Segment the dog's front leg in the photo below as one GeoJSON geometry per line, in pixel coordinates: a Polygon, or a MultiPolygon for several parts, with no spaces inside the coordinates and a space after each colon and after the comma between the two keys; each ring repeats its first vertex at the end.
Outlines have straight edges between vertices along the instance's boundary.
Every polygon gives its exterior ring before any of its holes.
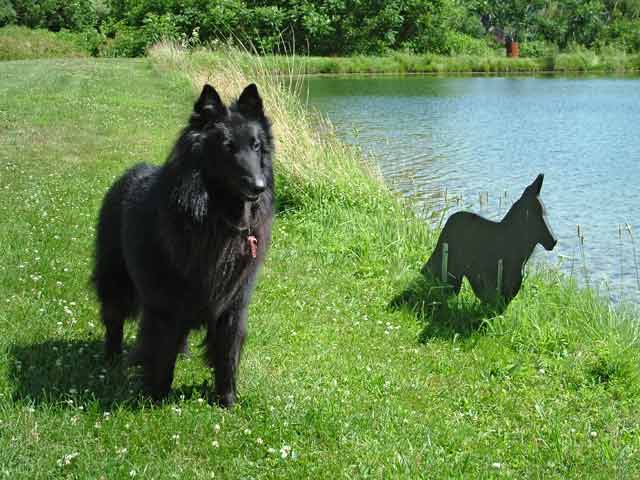
{"type": "Polygon", "coordinates": [[[209,364],[214,369],[215,379],[215,391],[219,404],[225,408],[230,407],[237,401],[236,379],[241,352],[246,335],[247,315],[247,305],[236,304],[221,315],[216,323],[213,332],[210,324],[206,342],[209,364]]]}
{"type": "Polygon", "coordinates": [[[132,355],[131,359],[132,363],[138,363],[143,365],[145,389],[156,400],[160,400],[169,393],[173,379],[175,364],[179,347],[187,333],[186,327],[177,321],[173,312],[165,312],[147,307],[144,307],[139,333],[139,343],[132,355]]]}

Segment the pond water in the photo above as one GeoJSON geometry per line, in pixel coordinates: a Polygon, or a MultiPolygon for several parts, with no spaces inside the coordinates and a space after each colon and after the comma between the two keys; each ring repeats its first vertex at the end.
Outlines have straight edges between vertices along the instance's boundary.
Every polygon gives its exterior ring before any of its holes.
{"type": "Polygon", "coordinates": [[[355,76],[351,77],[311,77],[307,79],[309,103],[330,118],[343,139],[357,144],[374,157],[389,185],[396,190],[414,198],[419,211],[432,212],[425,220],[435,222],[459,209],[471,210],[498,221],[538,173],[546,174],[541,195],[547,209],[549,222],[560,242],[551,254],[537,246],[534,260],[560,264],[561,269],[581,282],[600,288],[602,293],[616,301],[622,299],[637,302],[640,298],[640,170],[640,77],[560,77],[556,76],[512,77],[355,76]],[[583,239],[582,246],[578,236],[578,226],[583,239]]]}

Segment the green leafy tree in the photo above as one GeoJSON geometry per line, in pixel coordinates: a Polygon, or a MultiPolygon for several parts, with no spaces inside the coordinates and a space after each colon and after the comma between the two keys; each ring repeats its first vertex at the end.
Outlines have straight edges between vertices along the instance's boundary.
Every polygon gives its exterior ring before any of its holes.
{"type": "Polygon", "coordinates": [[[0,27],[13,23],[15,23],[16,19],[17,19],[15,10],[9,0],[0,0],[0,27]]]}

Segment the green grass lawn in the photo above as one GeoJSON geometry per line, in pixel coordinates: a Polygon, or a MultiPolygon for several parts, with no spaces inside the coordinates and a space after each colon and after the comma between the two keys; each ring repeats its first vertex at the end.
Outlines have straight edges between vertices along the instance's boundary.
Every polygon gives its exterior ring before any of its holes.
{"type": "MultiPolygon", "coordinates": [[[[189,113],[195,93],[190,80],[171,63],[154,60],[73,60],[0,62],[0,478],[523,478],[639,478],[640,470],[639,362],[637,316],[615,310],[550,271],[532,275],[504,315],[491,316],[478,307],[467,290],[437,315],[423,294],[430,287],[418,278],[418,270],[430,253],[435,237],[372,177],[350,175],[352,184],[331,176],[332,141],[316,143],[314,153],[328,162],[318,169],[319,180],[300,174],[290,141],[310,133],[286,112],[274,118],[280,138],[277,186],[280,209],[274,226],[273,244],[250,310],[250,331],[239,377],[240,403],[227,412],[209,402],[210,375],[198,353],[201,335],[191,336],[192,356],[179,358],[172,396],[160,406],[141,398],[136,372],[107,366],[102,355],[102,334],[97,305],[88,285],[95,222],[101,198],[115,176],[137,161],[162,162],[189,113]]],[[[274,97],[275,87],[266,102],[268,113],[292,97],[274,97]]],[[[134,342],[135,328],[127,329],[127,344],[134,342]]]]}

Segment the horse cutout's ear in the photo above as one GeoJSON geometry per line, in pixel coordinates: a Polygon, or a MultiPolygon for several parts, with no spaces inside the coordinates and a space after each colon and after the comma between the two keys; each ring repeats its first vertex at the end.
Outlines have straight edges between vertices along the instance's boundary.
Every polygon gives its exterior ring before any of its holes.
{"type": "Polygon", "coordinates": [[[259,118],[264,116],[262,99],[260,96],[256,85],[252,83],[245,88],[238,99],[237,105],[240,112],[248,116],[259,118]]]}
{"type": "Polygon", "coordinates": [[[541,190],[544,178],[544,174],[539,174],[533,182],[533,183],[526,188],[526,193],[531,193],[538,196],[541,190]]]}
{"type": "Polygon", "coordinates": [[[194,105],[194,112],[200,115],[203,115],[210,118],[216,118],[221,116],[225,113],[226,108],[216,90],[210,84],[205,84],[200,95],[200,96],[194,105]]]}

